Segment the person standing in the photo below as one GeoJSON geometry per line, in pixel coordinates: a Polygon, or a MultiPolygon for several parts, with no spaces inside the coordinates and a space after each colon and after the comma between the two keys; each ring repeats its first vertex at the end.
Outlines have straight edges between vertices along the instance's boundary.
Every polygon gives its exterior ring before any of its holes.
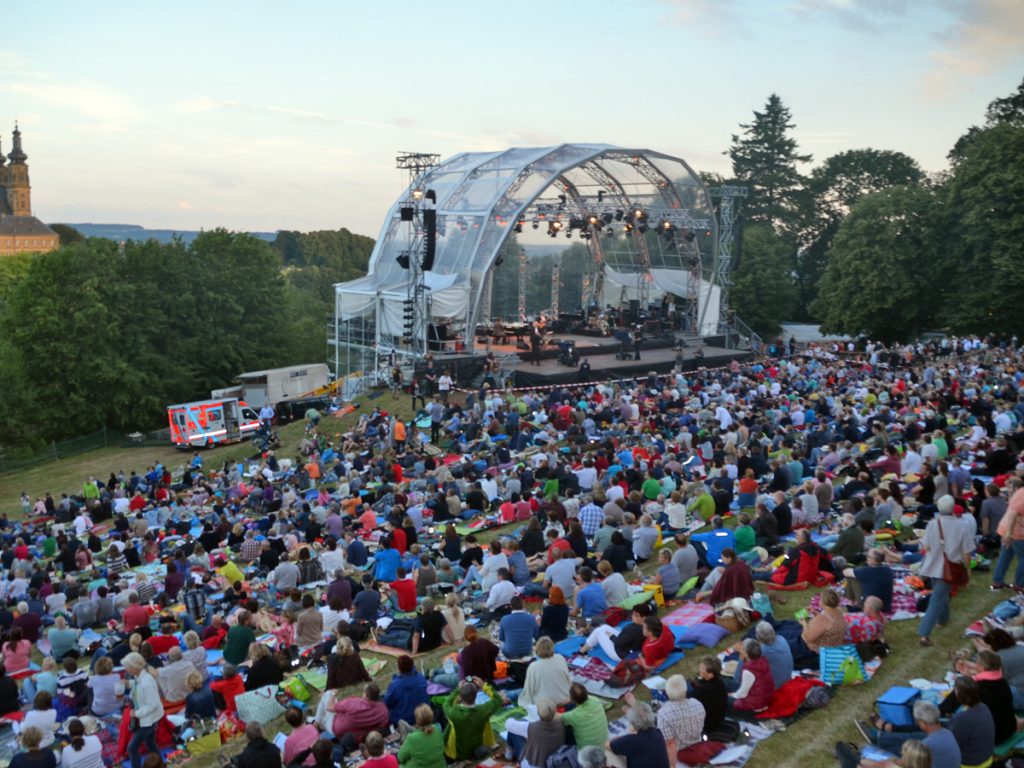
{"type": "Polygon", "coordinates": [[[993,575],[991,589],[997,590],[1005,587],[1004,579],[1013,558],[1018,557],[1014,577],[1014,587],[1018,589],[1024,587],[1024,488],[1016,490],[1006,507],[1006,510],[996,529],[1001,541],[999,556],[993,575]]]}
{"type": "Polygon", "coordinates": [[[142,760],[140,748],[144,743],[149,754],[160,754],[156,739],[156,724],[165,716],[156,675],[140,653],[130,653],[123,659],[122,664],[127,674],[135,679],[131,692],[132,714],[132,736],[127,747],[131,768],[140,768],[142,760]]]}
{"type": "Polygon", "coordinates": [[[438,380],[438,391],[444,404],[447,405],[448,403],[450,392],[453,385],[453,380],[448,370],[446,368],[438,380]]]}
{"type": "Polygon", "coordinates": [[[919,572],[919,576],[931,578],[933,587],[927,610],[919,625],[918,632],[920,646],[933,646],[930,634],[936,625],[945,626],[950,620],[950,601],[953,585],[943,580],[945,560],[964,567],[965,578],[969,578],[970,553],[974,542],[968,540],[966,527],[959,524],[953,513],[955,500],[946,494],[937,501],[938,514],[928,523],[921,548],[925,553],[919,572]]]}

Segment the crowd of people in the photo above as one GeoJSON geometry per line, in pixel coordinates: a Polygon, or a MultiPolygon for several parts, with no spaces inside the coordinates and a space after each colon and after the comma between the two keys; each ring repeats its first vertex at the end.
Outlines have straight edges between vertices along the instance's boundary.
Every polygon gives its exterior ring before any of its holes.
{"type": "MultiPolygon", "coordinates": [[[[314,419],[291,459],[266,455],[209,469],[201,452],[177,473],[163,465],[86,481],[78,492],[22,499],[23,519],[1,518],[0,713],[19,722],[18,768],[55,764],[77,766],[99,766],[108,757],[94,721],[130,722],[125,751],[133,767],[161,765],[161,751],[205,720],[231,718],[245,693],[287,683],[295,669],[326,667],[325,692],[313,707],[287,706],[284,744],[274,745],[259,721],[246,721],[238,768],[365,763],[372,768],[432,768],[493,753],[490,717],[514,698],[529,717],[510,721],[502,758],[540,768],[562,749],[573,749],[581,765],[672,766],[708,739],[728,741],[735,721],[767,709],[775,692],[798,671],[817,668],[820,649],[849,644],[879,650],[898,569],[910,568],[931,590],[917,636],[924,647],[947,622],[957,586],[946,573],[981,551],[996,560],[991,588],[1009,589],[1009,565],[1018,557],[1011,587],[1024,591],[1024,503],[1019,452],[1024,431],[1020,352],[994,339],[969,339],[948,345],[868,346],[848,355],[807,354],[623,382],[591,383],[537,392],[429,392],[414,420],[368,410],[349,433],[332,437],[325,421],[314,419]],[[846,601],[831,587],[793,621],[760,620],[726,652],[728,676],[719,655],[703,656],[694,679],[668,674],[664,704],[625,698],[629,733],[610,739],[604,705],[574,678],[555,644],[578,634],[587,653],[636,664],[644,677],[661,669],[677,642],[657,606],[687,597],[748,617],[760,581],[781,587],[842,585],[846,601]],[[390,681],[372,676],[362,655],[368,645],[403,651],[390,681]],[[612,620],[620,604],[644,590],[652,596],[612,620]],[[435,651],[436,664],[418,669],[414,659],[435,651]]],[[[1024,703],[1024,653],[1008,631],[991,630],[974,658],[959,659],[956,691],[939,710],[915,707],[916,728],[900,730],[882,722],[866,724],[865,734],[912,766],[980,764],[1011,727],[1013,703],[1024,703]]]]}

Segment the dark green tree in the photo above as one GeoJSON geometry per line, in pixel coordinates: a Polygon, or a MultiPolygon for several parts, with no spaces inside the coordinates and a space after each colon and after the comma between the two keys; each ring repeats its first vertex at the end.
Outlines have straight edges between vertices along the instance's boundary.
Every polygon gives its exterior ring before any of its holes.
{"type": "Polygon", "coordinates": [[[853,335],[865,334],[875,339],[890,341],[913,338],[934,325],[942,306],[948,272],[940,201],[932,190],[919,186],[903,186],[886,189],[863,197],[841,224],[834,238],[828,263],[812,311],[823,320],[822,330],[853,335]]]}
{"type": "Polygon", "coordinates": [[[750,193],[743,206],[744,214],[748,222],[769,224],[778,232],[792,232],[798,228],[801,215],[801,208],[806,202],[804,194],[805,180],[798,170],[798,165],[812,161],[812,155],[799,153],[796,139],[790,134],[794,126],[791,113],[777,94],[771,94],[763,111],[755,111],[752,123],[741,124],[742,134],[732,136],[732,145],[728,153],[732,161],[734,181],[749,187],[750,193]]]}
{"type": "Polygon", "coordinates": [[[84,235],[76,229],[67,224],[53,224],[49,226],[59,237],[59,241],[62,246],[84,241],[86,239],[84,235]]]}
{"type": "Polygon", "coordinates": [[[993,100],[988,106],[986,112],[986,119],[984,127],[972,126],[964,136],[960,137],[948,156],[951,162],[955,165],[965,158],[970,145],[984,130],[1001,124],[1024,125],[1024,78],[1021,83],[1014,92],[1005,97],[993,100]]]}
{"type": "Polygon", "coordinates": [[[833,239],[842,222],[859,199],[868,194],[894,186],[921,184],[926,178],[915,160],[900,152],[869,149],[843,151],[829,158],[812,172],[809,179],[809,191],[813,201],[813,214],[809,225],[801,235],[801,245],[797,258],[797,279],[800,290],[797,315],[801,319],[810,319],[810,307],[817,293],[818,284],[825,269],[833,239]]]}
{"type": "Polygon", "coordinates": [[[797,289],[792,270],[791,249],[766,222],[747,226],[743,234],[742,258],[733,278],[733,285],[730,296],[731,306],[738,316],[762,336],[767,336],[777,333],[782,322],[791,319],[797,301],[797,289]]]}
{"type": "Polygon", "coordinates": [[[1004,122],[979,131],[968,144],[947,185],[948,238],[944,246],[953,254],[951,271],[944,276],[952,290],[944,317],[952,330],[982,334],[991,333],[1024,334],[1024,206],[1024,124],[1004,122]]]}

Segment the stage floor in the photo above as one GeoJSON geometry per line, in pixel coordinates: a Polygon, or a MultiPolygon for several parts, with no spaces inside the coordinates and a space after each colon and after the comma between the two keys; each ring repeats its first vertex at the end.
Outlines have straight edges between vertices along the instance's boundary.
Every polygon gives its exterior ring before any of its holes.
{"type": "MultiPolygon", "coordinates": [[[[579,347],[581,362],[585,357],[591,365],[589,381],[605,381],[620,378],[644,377],[651,372],[664,373],[672,370],[676,356],[675,350],[670,347],[665,347],[641,350],[641,359],[618,360],[613,353],[588,356],[585,348],[579,347]]],[[[555,358],[542,358],[539,365],[532,365],[525,359],[516,365],[515,376],[516,386],[537,386],[578,383],[583,380],[578,368],[560,365],[555,358]]],[[[702,367],[716,367],[728,365],[733,359],[743,361],[750,358],[750,352],[705,345],[702,367]]],[[[699,367],[693,358],[694,346],[684,348],[685,356],[684,370],[690,370],[699,367]]]]}

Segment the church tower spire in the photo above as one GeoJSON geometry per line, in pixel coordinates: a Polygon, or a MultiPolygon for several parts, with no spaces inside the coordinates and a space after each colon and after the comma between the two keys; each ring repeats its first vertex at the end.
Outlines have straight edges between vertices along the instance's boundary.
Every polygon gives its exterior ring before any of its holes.
{"type": "Polygon", "coordinates": [[[29,181],[28,167],[26,163],[27,157],[22,148],[21,133],[16,122],[13,134],[13,146],[10,152],[5,181],[8,205],[14,216],[32,216],[31,199],[31,189],[29,181]]]}

